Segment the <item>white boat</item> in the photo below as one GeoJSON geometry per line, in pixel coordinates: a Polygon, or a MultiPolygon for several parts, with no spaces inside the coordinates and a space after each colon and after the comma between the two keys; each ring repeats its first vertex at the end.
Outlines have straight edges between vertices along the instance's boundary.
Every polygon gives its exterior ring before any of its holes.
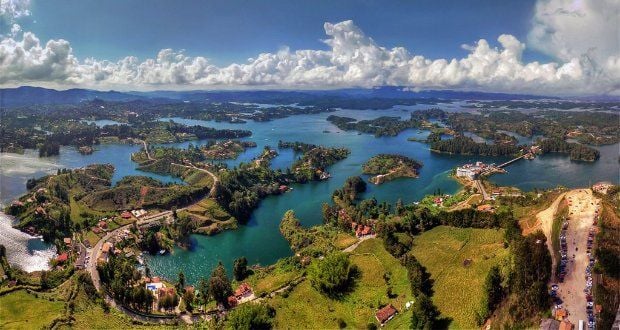
{"type": "Polygon", "coordinates": [[[166,250],[160,250],[159,253],[160,255],[164,255],[166,252],[166,250]]]}

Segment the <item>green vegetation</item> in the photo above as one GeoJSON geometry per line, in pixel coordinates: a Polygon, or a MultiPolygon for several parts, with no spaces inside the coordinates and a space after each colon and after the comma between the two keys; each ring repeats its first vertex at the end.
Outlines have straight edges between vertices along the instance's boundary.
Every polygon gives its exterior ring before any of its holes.
{"type": "Polygon", "coordinates": [[[570,143],[558,138],[539,140],[538,139],[537,143],[545,154],[550,152],[557,153],[569,154],[571,160],[591,161],[596,161],[600,156],[600,152],[593,148],[577,143],[570,143]]]}
{"type": "Polygon", "coordinates": [[[274,315],[274,310],[268,306],[263,304],[258,304],[250,303],[248,304],[244,304],[233,310],[227,317],[227,324],[230,329],[239,330],[262,329],[270,329],[272,326],[272,319],[274,315]]]}
{"type": "Polygon", "coordinates": [[[601,215],[598,221],[598,225],[600,230],[596,237],[596,246],[595,253],[597,261],[593,270],[604,279],[601,281],[597,281],[594,291],[594,296],[597,303],[604,307],[598,318],[597,327],[602,328],[611,328],[617,312],[610,306],[618,306],[620,302],[620,298],[617,293],[620,287],[620,208],[617,203],[618,199],[618,186],[614,186],[608,190],[608,194],[596,196],[602,199],[601,204],[601,215]]]}
{"type": "Polygon", "coordinates": [[[82,169],[68,170],[59,170],[57,174],[46,176],[36,180],[29,180],[27,184],[28,193],[21,197],[17,203],[13,203],[5,209],[6,213],[16,216],[19,220],[18,228],[41,234],[46,241],[54,242],[70,235],[73,231],[91,225],[101,213],[92,210],[81,200],[96,192],[109,189],[114,166],[110,165],[90,165],[82,169]]]}
{"type": "Polygon", "coordinates": [[[430,146],[432,151],[456,154],[488,156],[515,156],[520,152],[520,148],[512,144],[494,144],[478,143],[468,137],[462,136],[458,136],[451,139],[433,141],[430,146]]]}
{"type": "Polygon", "coordinates": [[[378,326],[374,314],[381,307],[389,303],[395,306],[400,313],[392,320],[386,324],[386,328],[409,328],[409,318],[404,307],[405,303],[411,299],[410,287],[405,268],[383,248],[380,240],[368,240],[363,242],[348,256],[351,266],[358,267],[359,275],[350,291],[339,299],[332,299],[313,288],[310,281],[306,280],[272,299],[268,300],[268,304],[276,310],[274,327],[303,328],[310,324],[317,328],[336,328],[344,324],[349,328],[365,328],[370,324],[378,326]]]}
{"type": "Polygon", "coordinates": [[[357,269],[351,266],[350,262],[347,256],[338,252],[327,255],[324,259],[315,261],[309,266],[307,271],[309,281],[314,288],[320,292],[332,298],[340,297],[346,293],[350,289],[353,284],[354,278],[356,275],[357,269]]]}
{"type": "Polygon", "coordinates": [[[395,136],[406,129],[420,127],[421,123],[418,121],[413,119],[401,122],[400,117],[389,117],[385,116],[370,120],[362,120],[358,121],[354,118],[337,116],[335,115],[330,115],[327,120],[338,127],[339,129],[347,131],[352,130],[356,130],[363,133],[373,134],[377,137],[386,136],[395,136]]]}
{"type": "Polygon", "coordinates": [[[52,298],[48,299],[38,298],[33,294],[29,293],[24,290],[19,290],[0,296],[0,323],[0,327],[4,329],[23,329],[27,328],[36,329],[47,327],[57,318],[64,314],[64,302],[56,300],[52,298]]]}
{"type": "Polygon", "coordinates": [[[423,166],[420,162],[404,156],[388,154],[379,154],[369,159],[366,163],[362,165],[362,170],[364,174],[376,175],[370,178],[371,183],[379,184],[400,177],[412,177],[414,178],[418,176],[418,170],[423,166]]]}
{"type": "Polygon", "coordinates": [[[228,306],[227,298],[233,293],[231,283],[227,275],[224,267],[221,262],[220,262],[216,268],[212,271],[211,276],[208,281],[208,290],[209,296],[219,304],[226,306],[228,306]]]}
{"type": "Polygon", "coordinates": [[[503,247],[503,231],[494,229],[457,228],[445,226],[439,226],[418,236],[414,239],[412,253],[429,272],[434,283],[432,300],[437,305],[442,317],[451,319],[450,327],[459,328],[470,328],[475,327],[480,323],[479,314],[485,315],[485,294],[484,285],[487,275],[492,267],[503,264],[508,255],[508,250],[503,247]]]}
{"type": "MultiPolygon", "coordinates": [[[[463,112],[450,113],[446,121],[456,132],[472,132],[484,138],[498,140],[497,134],[501,131],[506,131],[529,137],[540,134],[546,138],[559,139],[563,140],[569,137],[577,138],[580,142],[594,144],[608,144],[617,143],[620,137],[620,130],[617,124],[619,114],[609,112],[575,111],[570,112],[549,110],[534,111],[530,112],[498,110],[480,110],[481,115],[463,112]]],[[[535,103],[531,103],[526,105],[522,102],[507,101],[510,105],[519,104],[526,108],[532,107],[535,103]]],[[[577,108],[583,105],[572,103],[573,107],[577,108]]]]}

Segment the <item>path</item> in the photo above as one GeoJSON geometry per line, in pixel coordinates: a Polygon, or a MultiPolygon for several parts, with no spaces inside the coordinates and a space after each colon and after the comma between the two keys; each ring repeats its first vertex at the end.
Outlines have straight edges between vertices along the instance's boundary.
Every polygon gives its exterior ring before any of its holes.
{"type": "Polygon", "coordinates": [[[363,241],[377,237],[376,236],[376,234],[371,234],[373,235],[367,235],[360,238],[359,238],[357,242],[348,247],[343,250],[343,252],[348,253],[354,251],[363,241]]]}
{"type": "Polygon", "coordinates": [[[175,163],[171,163],[171,165],[174,165],[183,167],[197,170],[206,173],[211,176],[212,180],[213,178],[213,183],[209,193],[209,197],[213,198],[215,195],[216,191],[216,187],[219,183],[219,178],[214,174],[206,169],[197,167],[189,162],[189,165],[184,165],[175,163]]]}
{"type": "Polygon", "coordinates": [[[561,193],[548,208],[540,212],[536,215],[537,219],[537,223],[534,225],[534,229],[540,227],[547,238],[546,243],[551,255],[552,259],[552,279],[556,278],[555,277],[556,266],[557,264],[556,255],[553,250],[552,239],[552,230],[554,218],[560,203],[564,198],[567,193],[561,193]]]}

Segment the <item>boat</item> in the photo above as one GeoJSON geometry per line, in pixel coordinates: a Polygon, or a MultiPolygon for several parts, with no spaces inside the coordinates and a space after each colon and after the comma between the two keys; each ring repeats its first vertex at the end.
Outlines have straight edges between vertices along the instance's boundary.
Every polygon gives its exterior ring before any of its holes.
{"type": "Polygon", "coordinates": [[[160,256],[161,255],[164,255],[166,252],[166,250],[163,250],[163,249],[159,251],[160,256]]]}

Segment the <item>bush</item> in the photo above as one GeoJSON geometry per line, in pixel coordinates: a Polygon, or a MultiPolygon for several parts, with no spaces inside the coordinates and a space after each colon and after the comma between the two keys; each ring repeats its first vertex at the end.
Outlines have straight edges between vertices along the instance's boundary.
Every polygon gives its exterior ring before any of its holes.
{"type": "Polygon", "coordinates": [[[228,317],[228,328],[238,330],[261,329],[272,329],[272,320],[275,315],[275,311],[271,307],[261,304],[247,303],[241,305],[233,310],[228,317]]]}
{"type": "Polygon", "coordinates": [[[351,286],[356,270],[355,266],[351,265],[347,256],[342,253],[338,252],[326,256],[323,260],[319,260],[310,265],[308,272],[308,277],[312,286],[320,292],[330,297],[335,298],[345,293],[351,286]]]}

